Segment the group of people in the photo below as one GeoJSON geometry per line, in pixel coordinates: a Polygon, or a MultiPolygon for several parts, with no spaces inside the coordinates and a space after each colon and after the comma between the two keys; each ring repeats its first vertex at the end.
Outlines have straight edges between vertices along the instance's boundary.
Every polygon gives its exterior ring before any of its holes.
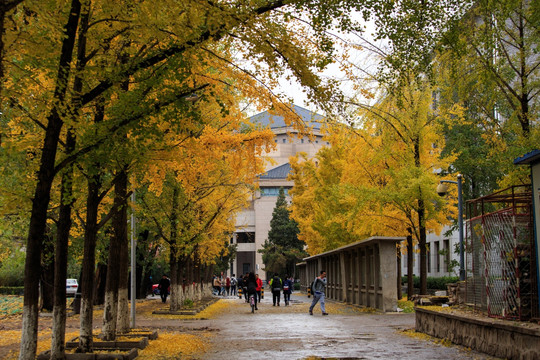
{"type": "MultiPolygon", "coordinates": [[[[258,310],[257,304],[261,302],[263,283],[258,274],[251,272],[247,273],[242,277],[237,279],[233,273],[231,277],[225,276],[222,271],[220,278],[215,274],[213,280],[214,295],[228,295],[237,296],[237,287],[242,287],[246,303],[252,295],[255,301],[255,310],[258,310]]],[[[290,296],[293,289],[294,279],[287,274],[283,280],[276,273],[268,283],[272,293],[273,306],[280,306],[280,296],[283,291],[284,302],[287,307],[290,303],[290,296]]],[[[327,282],[326,277],[326,271],[321,270],[320,275],[316,277],[311,286],[313,294],[313,298],[312,303],[309,309],[309,314],[313,316],[313,309],[319,301],[322,315],[328,315],[325,309],[325,291],[327,282]]],[[[160,291],[162,302],[165,303],[170,290],[170,280],[167,275],[163,275],[159,283],[158,288],[160,291]]]]}
{"type": "MultiPolygon", "coordinates": [[[[272,293],[273,306],[280,306],[281,291],[282,293],[283,291],[285,304],[287,307],[290,303],[290,296],[292,292],[294,280],[287,275],[284,279],[281,279],[278,274],[275,274],[268,283],[270,289],[272,293]]],[[[261,302],[263,283],[258,274],[254,274],[253,271],[245,274],[243,278],[239,279],[239,283],[243,290],[245,301],[249,302],[249,296],[254,295],[256,304],[261,302]]]]}
{"type": "Polygon", "coordinates": [[[294,283],[293,278],[288,276],[287,274],[283,280],[276,273],[269,282],[269,286],[272,292],[273,306],[280,306],[280,296],[283,291],[284,302],[287,307],[290,303],[290,296],[292,292],[294,283]]]}
{"type": "Polygon", "coordinates": [[[237,288],[238,282],[234,274],[230,277],[226,276],[222,271],[221,276],[213,275],[213,291],[214,295],[221,296],[227,296],[231,295],[236,296],[237,292],[237,288]]]}
{"type": "MultiPolygon", "coordinates": [[[[237,295],[237,287],[242,288],[244,296],[246,302],[249,302],[250,296],[253,296],[255,301],[255,310],[258,310],[257,304],[261,302],[263,283],[258,274],[251,272],[247,272],[244,276],[237,279],[234,273],[231,278],[222,274],[221,277],[214,276],[213,283],[215,295],[237,295]]],[[[281,293],[283,293],[284,302],[286,306],[290,305],[290,298],[293,289],[294,279],[287,274],[284,279],[280,278],[279,274],[275,274],[268,283],[270,289],[272,293],[273,306],[280,306],[281,293]]],[[[313,294],[313,298],[312,303],[309,309],[309,314],[313,316],[313,310],[316,304],[320,303],[322,315],[328,315],[325,308],[325,291],[327,282],[326,275],[326,271],[321,270],[320,275],[316,277],[311,286],[313,294]]]]}

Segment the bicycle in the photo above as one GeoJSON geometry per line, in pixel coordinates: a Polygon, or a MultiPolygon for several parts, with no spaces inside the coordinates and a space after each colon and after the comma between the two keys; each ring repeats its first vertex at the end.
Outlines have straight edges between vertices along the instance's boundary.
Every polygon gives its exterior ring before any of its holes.
{"type": "Polygon", "coordinates": [[[251,312],[254,313],[255,309],[255,297],[254,299],[255,295],[254,294],[250,294],[252,295],[249,295],[249,300],[251,308],[251,312]]]}

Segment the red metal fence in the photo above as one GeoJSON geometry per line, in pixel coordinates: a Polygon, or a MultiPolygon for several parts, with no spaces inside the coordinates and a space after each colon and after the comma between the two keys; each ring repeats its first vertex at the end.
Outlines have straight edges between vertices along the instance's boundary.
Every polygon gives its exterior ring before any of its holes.
{"type": "Polygon", "coordinates": [[[509,188],[497,193],[468,202],[468,213],[470,217],[466,224],[466,302],[476,308],[484,312],[489,316],[508,319],[525,320],[538,316],[538,295],[536,279],[532,211],[530,185],[509,188]]]}

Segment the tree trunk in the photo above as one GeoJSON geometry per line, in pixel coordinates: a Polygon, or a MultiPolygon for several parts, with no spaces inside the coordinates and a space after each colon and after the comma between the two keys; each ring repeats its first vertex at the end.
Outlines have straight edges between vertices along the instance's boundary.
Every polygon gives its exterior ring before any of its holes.
{"type": "Polygon", "coordinates": [[[171,283],[170,306],[170,311],[176,311],[180,310],[182,306],[183,296],[183,258],[179,256],[173,255],[171,258],[171,283]]]}
{"type": "Polygon", "coordinates": [[[183,293],[181,283],[182,279],[180,275],[181,268],[180,261],[181,255],[178,249],[178,237],[177,233],[178,221],[178,204],[179,190],[177,184],[173,185],[172,204],[172,208],[170,220],[171,225],[170,238],[171,253],[170,260],[171,282],[170,311],[175,311],[179,310],[181,306],[180,299],[183,293]]]}
{"type": "MultiPolygon", "coordinates": [[[[127,231],[127,210],[128,206],[127,199],[125,197],[124,204],[119,211],[124,212],[123,217],[125,220],[123,224],[125,228],[121,241],[119,264],[119,276],[118,299],[117,333],[126,333],[130,331],[130,310],[128,298],[128,287],[130,286],[129,271],[129,251],[127,231]]],[[[136,294],[132,294],[132,302],[136,299],[136,294]]],[[[127,188],[127,174],[126,176],[126,190],[127,188]]]]}
{"type": "Polygon", "coordinates": [[[426,238],[425,215],[425,208],[423,199],[418,199],[418,211],[419,233],[420,262],[420,295],[427,295],[427,249],[426,238]]]}
{"type": "MultiPolygon", "coordinates": [[[[59,213],[59,219],[57,229],[55,260],[54,293],[53,321],[52,328],[51,351],[51,360],[60,359],[65,359],[65,335],[66,313],[66,286],[68,255],[69,236],[71,225],[72,196],[73,188],[72,184],[73,176],[73,166],[69,166],[63,174],[61,188],[61,199],[59,213]]],[[[75,143],[75,137],[72,131],[68,131],[66,142],[66,149],[68,153],[74,150],[75,143]]]]}
{"type": "Polygon", "coordinates": [[[413,238],[409,228],[409,235],[407,235],[407,279],[408,277],[407,286],[407,294],[409,301],[411,298],[414,294],[414,255],[413,238]]]}
{"type": "MultiPolygon", "coordinates": [[[[124,286],[118,289],[118,303],[117,326],[117,333],[128,333],[130,330],[130,310],[128,294],[129,290],[127,286],[124,286]]],[[[128,284],[127,277],[126,275],[126,284],[128,284]]]]}
{"type": "Polygon", "coordinates": [[[127,243],[127,175],[123,169],[117,176],[118,179],[115,185],[115,194],[114,203],[116,210],[113,216],[113,221],[114,235],[111,240],[109,250],[108,266],[105,296],[105,301],[101,339],[111,341],[116,338],[118,307],[118,293],[120,282],[120,260],[124,240],[127,243]]]}
{"type": "Polygon", "coordinates": [[[398,300],[402,299],[403,295],[402,294],[402,284],[401,286],[402,271],[401,267],[402,261],[401,247],[398,247],[397,250],[397,298],[398,300]]]}
{"type": "Polygon", "coordinates": [[[41,304],[40,308],[49,312],[53,310],[53,305],[54,301],[53,297],[54,293],[54,246],[53,242],[54,240],[50,237],[48,235],[43,243],[42,255],[41,270],[41,304]]]}
{"type": "MultiPolygon", "coordinates": [[[[427,295],[427,256],[426,235],[425,212],[425,207],[422,190],[419,187],[417,205],[418,206],[417,211],[418,221],[419,237],[418,241],[420,253],[420,295],[427,295]]],[[[421,168],[420,149],[420,139],[416,138],[414,141],[414,149],[415,167],[419,169],[421,168]]]]}
{"type": "MultiPolygon", "coordinates": [[[[56,360],[65,359],[65,335],[66,313],[66,285],[68,258],[68,252],[69,236],[72,223],[71,220],[71,212],[73,201],[73,164],[70,164],[66,169],[62,177],[60,211],[57,235],[55,263],[54,294],[53,329],[51,344],[51,353],[50,360],[56,360]]],[[[80,96],[83,86],[83,81],[79,74],[82,72],[86,62],[86,35],[88,27],[89,17],[89,5],[87,2],[85,7],[81,6],[81,15],[77,53],[77,65],[76,63],[77,74],[74,81],[73,90],[74,96],[72,102],[73,106],[72,110],[72,114],[75,119],[79,117],[81,107],[80,102],[80,96]]],[[[75,150],[76,142],[76,136],[74,130],[70,127],[66,134],[66,143],[65,150],[67,154],[71,154],[75,150]]]]}
{"type": "Polygon", "coordinates": [[[63,39],[53,100],[51,102],[53,106],[47,120],[47,126],[43,143],[36,187],[33,200],[27,242],[24,280],[24,297],[21,342],[19,360],[32,360],[36,357],[37,345],[38,319],[38,302],[40,263],[42,243],[44,238],[51,187],[55,176],[55,161],[60,133],[63,123],[60,112],[66,107],[65,96],[69,80],[70,70],[81,6],[79,0],[72,0],[68,20],[64,29],[65,36],[63,39]]]}
{"type": "Polygon", "coordinates": [[[93,313],[94,291],[95,261],[95,251],[97,238],[98,226],[97,220],[98,216],[99,198],[99,191],[101,187],[101,181],[99,175],[88,180],[88,187],[87,210],[85,236],[82,268],[81,293],[80,335],[79,338],[79,344],[77,352],[91,352],[93,345],[93,313]]]}
{"type": "Polygon", "coordinates": [[[94,298],[93,305],[103,305],[105,296],[105,288],[107,273],[107,265],[105,264],[98,263],[96,271],[94,287],[94,298]]]}

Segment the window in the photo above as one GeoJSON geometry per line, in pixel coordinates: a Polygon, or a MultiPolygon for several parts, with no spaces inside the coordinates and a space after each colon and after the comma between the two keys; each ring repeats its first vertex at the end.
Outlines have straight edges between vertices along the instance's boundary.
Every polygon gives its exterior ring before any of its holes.
{"type": "Polygon", "coordinates": [[[434,241],[435,251],[434,257],[435,255],[435,260],[436,272],[440,272],[441,270],[440,263],[440,259],[441,257],[439,252],[440,248],[440,243],[441,242],[437,241],[435,243],[434,241]]]}
{"type": "Polygon", "coordinates": [[[301,143],[304,143],[304,139],[301,139],[301,143]]]}
{"type": "Polygon", "coordinates": [[[430,273],[431,271],[431,254],[430,247],[428,246],[426,246],[426,250],[427,264],[427,272],[430,273]]]}
{"type": "MultiPolygon", "coordinates": [[[[276,196],[276,198],[279,194],[279,191],[280,187],[263,187],[265,188],[260,188],[260,192],[261,196],[276,196]]],[[[288,194],[288,190],[289,189],[285,188],[284,189],[285,196],[289,195],[288,194]]]]}
{"type": "Polygon", "coordinates": [[[450,261],[451,253],[450,246],[450,242],[448,239],[444,239],[446,240],[443,240],[444,248],[445,266],[447,272],[449,272],[451,271],[450,266],[450,261]]]}
{"type": "Polygon", "coordinates": [[[286,139],[285,138],[281,140],[283,141],[281,142],[286,143],[286,139]]]}
{"type": "Polygon", "coordinates": [[[237,235],[237,242],[238,244],[243,243],[255,243],[255,233],[253,232],[238,232],[237,235]]]}

